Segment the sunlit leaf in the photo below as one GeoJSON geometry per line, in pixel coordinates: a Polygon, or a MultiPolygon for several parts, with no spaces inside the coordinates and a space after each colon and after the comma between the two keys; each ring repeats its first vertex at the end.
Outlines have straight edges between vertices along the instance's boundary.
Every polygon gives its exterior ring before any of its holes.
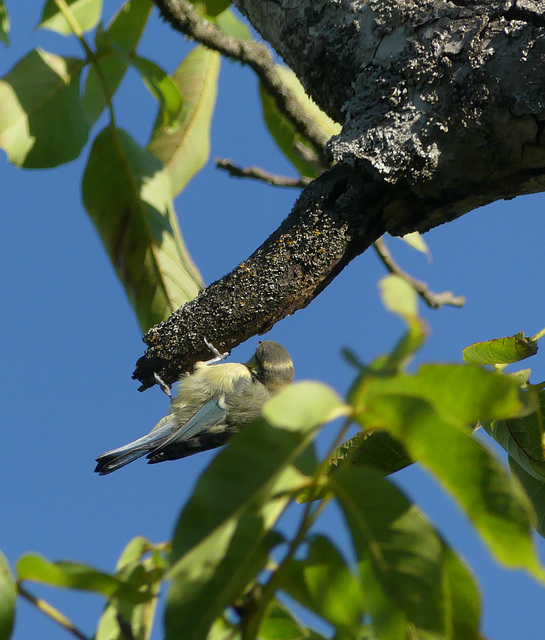
{"type": "MultiPolygon", "coordinates": [[[[92,29],[97,25],[101,15],[102,7],[102,0],[64,0],[68,6],[68,10],[80,30],[84,32],[92,29]]],[[[41,18],[38,27],[50,30],[65,35],[69,35],[73,33],[73,29],[58,6],[55,0],[47,0],[44,6],[41,18]]]]}
{"type": "Polygon", "coordinates": [[[0,640],[9,640],[13,629],[15,614],[15,609],[17,590],[15,583],[12,576],[10,567],[8,562],[4,555],[0,552],[0,640]]]}
{"type": "Polygon", "coordinates": [[[180,117],[172,127],[164,125],[160,111],[147,149],[164,164],[164,172],[168,177],[171,187],[171,198],[175,197],[204,165],[209,157],[210,145],[210,127],[215,104],[220,63],[219,54],[199,45],[189,53],[174,73],[172,79],[183,99],[184,107],[180,117]]]}
{"type": "Polygon", "coordinates": [[[215,23],[218,28],[225,33],[239,40],[247,40],[251,39],[251,33],[247,26],[235,15],[231,9],[227,9],[216,17],[215,23]]]}
{"type": "Polygon", "coordinates": [[[416,293],[413,288],[403,279],[396,275],[391,274],[384,277],[380,280],[379,285],[382,302],[388,310],[404,318],[413,318],[418,316],[418,298],[416,293]]]}
{"type": "Polygon", "coordinates": [[[172,202],[170,185],[161,165],[151,154],[139,147],[126,132],[107,126],[94,141],[83,178],[82,186],[83,202],[105,246],[130,301],[136,312],[141,328],[145,330],[170,316],[173,311],[196,295],[201,287],[199,275],[187,252],[180,233],[172,202]]]}
{"type": "Polygon", "coordinates": [[[127,69],[127,58],[119,54],[119,48],[125,51],[127,55],[133,54],[141,37],[152,7],[152,0],[130,0],[123,4],[106,29],[97,40],[97,51],[98,61],[90,66],[85,85],[83,101],[89,123],[94,124],[115,93],[121,82],[127,69]],[[101,78],[97,72],[96,64],[100,66],[101,78]]]}
{"type": "Polygon", "coordinates": [[[97,570],[92,567],[77,563],[65,561],[51,562],[39,555],[29,553],[22,556],[17,563],[16,567],[18,580],[26,580],[43,583],[52,586],[97,592],[107,596],[119,596],[136,603],[144,601],[147,597],[126,583],[111,575],[97,570]]]}
{"type": "Polygon", "coordinates": [[[84,61],[76,58],[65,58],[37,49],[27,53],[0,82],[0,144],[13,164],[26,168],[44,168],[56,166],[77,158],[88,138],[88,126],[79,92],[79,80],[84,61]]]}
{"type": "Polygon", "coordinates": [[[263,410],[263,416],[270,424],[297,431],[323,424],[347,413],[347,408],[334,390],[323,383],[302,381],[286,387],[282,392],[267,402],[263,410]]]}
{"type": "Polygon", "coordinates": [[[215,17],[226,10],[231,4],[231,0],[189,0],[198,14],[211,18],[215,17]]]}
{"type": "Polygon", "coordinates": [[[420,252],[425,254],[429,261],[431,258],[431,253],[427,244],[420,233],[416,231],[404,235],[400,238],[412,248],[420,252]]]}
{"type": "MultiPolygon", "coordinates": [[[[271,135],[280,149],[301,175],[316,178],[323,169],[319,162],[314,149],[302,135],[298,133],[293,125],[287,117],[279,111],[273,98],[267,91],[261,82],[259,87],[264,118],[267,127],[271,135]]],[[[322,131],[324,145],[330,137],[340,132],[341,127],[322,112],[306,93],[293,71],[283,65],[275,65],[283,83],[291,90],[308,118],[312,118],[322,131]]]]}
{"type": "Polygon", "coordinates": [[[357,468],[342,468],[330,478],[330,485],[341,505],[347,521],[356,553],[367,606],[371,614],[374,631],[379,638],[429,638],[449,640],[478,640],[479,596],[472,576],[414,505],[393,485],[378,472],[365,467],[357,468]]]}
{"type": "Polygon", "coordinates": [[[524,335],[522,331],[512,336],[490,340],[473,344],[463,350],[463,357],[466,362],[480,365],[493,364],[508,364],[520,361],[536,354],[538,349],[538,341],[524,335]]]}

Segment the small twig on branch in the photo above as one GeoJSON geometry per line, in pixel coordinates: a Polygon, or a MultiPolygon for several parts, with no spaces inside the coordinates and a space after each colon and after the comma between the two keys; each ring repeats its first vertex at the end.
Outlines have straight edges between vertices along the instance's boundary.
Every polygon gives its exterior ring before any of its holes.
{"type": "Polygon", "coordinates": [[[79,640],[91,640],[91,638],[78,629],[67,617],[46,601],[40,598],[38,598],[29,592],[19,583],[17,585],[18,593],[24,598],[35,606],[39,610],[70,633],[79,640]]]}
{"type": "Polygon", "coordinates": [[[429,307],[437,309],[444,305],[460,307],[465,304],[465,298],[462,296],[455,296],[450,292],[435,293],[429,290],[428,285],[424,282],[414,278],[404,271],[399,266],[394,260],[383,239],[381,238],[374,242],[373,246],[378,256],[388,271],[393,274],[397,275],[404,279],[424,301],[429,307]]]}
{"type": "Polygon", "coordinates": [[[232,177],[249,178],[261,181],[274,186],[300,188],[304,188],[310,183],[312,179],[307,177],[294,178],[271,173],[259,167],[253,166],[244,168],[236,165],[229,159],[215,158],[216,165],[219,169],[226,170],[232,177]]]}
{"type": "Polygon", "coordinates": [[[224,33],[212,23],[199,17],[189,0],[154,0],[165,19],[173,25],[178,31],[226,57],[236,60],[251,67],[275,101],[278,108],[290,121],[300,134],[304,136],[315,149],[324,167],[329,165],[325,158],[324,147],[328,137],[302,107],[291,91],[282,81],[278,73],[270,50],[263,44],[254,40],[240,40],[224,33]]]}

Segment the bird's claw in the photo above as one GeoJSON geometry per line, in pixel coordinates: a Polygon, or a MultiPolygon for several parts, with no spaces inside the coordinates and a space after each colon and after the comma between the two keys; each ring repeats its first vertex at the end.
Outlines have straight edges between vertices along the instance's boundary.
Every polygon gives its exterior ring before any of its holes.
{"type": "Polygon", "coordinates": [[[214,355],[214,358],[203,362],[202,364],[207,365],[215,364],[225,359],[231,352],[220,353],[212,343],[204,336],[204,341],[206,345],[214,355]]]}
{"type": "Polygon", "coordinates": [[[154,374],[154,379],[161,389],[170,399],[172,402],[172,396],[170,386],[165,383],[155,371],[154,374]]]}

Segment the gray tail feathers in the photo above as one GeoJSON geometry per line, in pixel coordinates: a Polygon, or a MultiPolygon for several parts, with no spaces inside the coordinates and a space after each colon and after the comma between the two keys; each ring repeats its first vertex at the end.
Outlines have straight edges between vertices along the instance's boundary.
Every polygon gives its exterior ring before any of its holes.
{"type": "Polygon", "coordinates": [[[94,471],[100,475],[106,475],[114,471],[127,465],[137,459],[152,452],[159,447],[170,437],[175,423],[173,416],[167,416],[147,435],[135,441],[114,450],[109,451],[97,457],[96,460],[97,464],[94,471]]]}

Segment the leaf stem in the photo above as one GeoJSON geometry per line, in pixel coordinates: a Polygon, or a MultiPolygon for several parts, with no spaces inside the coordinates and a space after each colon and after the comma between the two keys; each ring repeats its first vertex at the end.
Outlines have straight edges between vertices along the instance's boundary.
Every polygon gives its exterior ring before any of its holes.
{"type": "Polygon", "coordinates": [[[104,93],[110,116],[110,124],[115,127],[115,115],[111,96],[109,92],[105,77],[101,68],[98,57],[88,44],[85,38],[83,30],[72,13],[68,5],[65,0],[54,0],[56,5],[66,20],[70,28],[79,41],[86,55],[88,61],[95,69],[104,93]]]}
{"type": "Polygon", "coordinates": [[[390,273],[397,275],[407,282],[424,301],[430,308],[438,309],[443,305],[447,305],[459,307],[465,305],[465,300],[463,296],[454,296],[451,292],[447,291],[440,293],[435,293],[431,291],[426,283],[416,279],[402,269],[394,260],[383,239],[379,238],[373,245],[376,253],[383,264],[390,273]]]}
{"type": "Polygon", "coordinates": [[[91,638],[85,634],[74,625],[71,620],[46,601],[41,598],[38,598],[25,589],[20,583],[17,583],[18,592],[21,596],[32,604],[45,615],[61,626],[79,640],[91,640],[91,638]]]}

